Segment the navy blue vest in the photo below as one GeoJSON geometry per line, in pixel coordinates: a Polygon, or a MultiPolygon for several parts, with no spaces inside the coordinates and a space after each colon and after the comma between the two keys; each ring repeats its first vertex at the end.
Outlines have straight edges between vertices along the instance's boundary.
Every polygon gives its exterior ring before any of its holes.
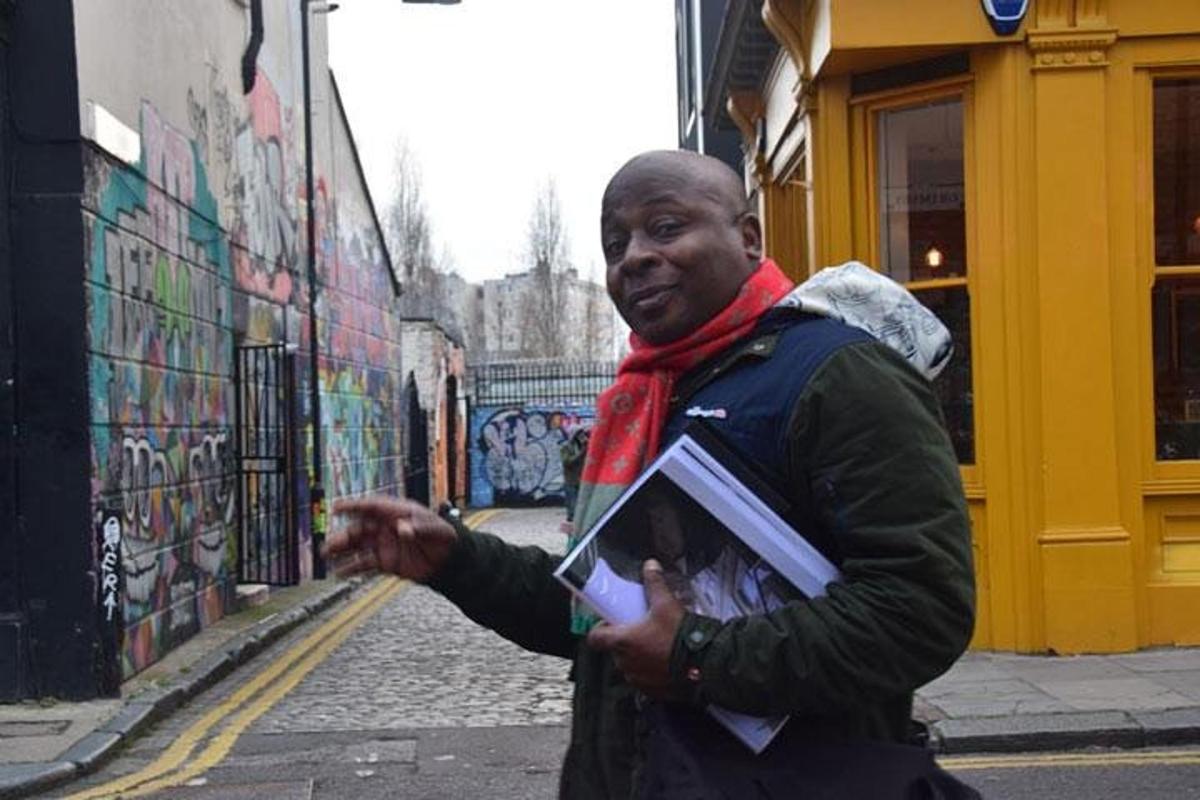
{"type": "Polygon", "coordinates": [[[702,418],[763,479],[789,504],[782,516],[828,557],[837,562],[839,553],[828,532],[819,530],[812,519],[809,476],[796,474],[788,456],[788,436],[797,401],[816,371],[839,348],[873,338],[868,333],[831,319],[787,310],[768,313],[743,344],[736,346],[743,355],[724,367],[721,355],[696,369],[677,384],[683,388],[697,380],[704,381],[695,392],[678,397],[664,430],[662,449],[674,441],[694,418],[702,418]],[[704,370],[715,374],[705,382],[704,370]],[[755,353],[761,342],[762,354],[755,353]]]}

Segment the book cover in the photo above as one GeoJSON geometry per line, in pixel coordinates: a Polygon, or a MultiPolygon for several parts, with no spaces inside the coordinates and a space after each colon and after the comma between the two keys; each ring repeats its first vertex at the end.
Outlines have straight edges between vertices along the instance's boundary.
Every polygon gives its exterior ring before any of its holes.
{"type": "MultiPolygon", "coordinates": [[[[724,621],[739,616],[769,612],[787,603],[823,594],[825,585],[837,577],[837,569],[776,513],[781,503],[708,431],[691,429],[668,447],[602,516],[555,572],[556,576],[609,623],[631,623],[643,618],[647,610],[640,572],[645,559],[655,558],[663,565],[667,585],[690,611],[724,621]]],[[[786,722],[786,717],[759,718],[711,706],[709,712],[755,752],[761,752],[786,722]]]]}

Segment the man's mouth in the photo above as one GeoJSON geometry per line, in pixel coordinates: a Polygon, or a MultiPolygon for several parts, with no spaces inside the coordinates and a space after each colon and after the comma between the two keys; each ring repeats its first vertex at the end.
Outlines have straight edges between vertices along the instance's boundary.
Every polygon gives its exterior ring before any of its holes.
{"type": "Polygon", "coordinates": [[[630,307],[639,312],[651,311],[656,310],[666,305],[677,288],[671,284],[665,284],[640,288],[630,293],[627,297],[627,301],[630,307]]]}

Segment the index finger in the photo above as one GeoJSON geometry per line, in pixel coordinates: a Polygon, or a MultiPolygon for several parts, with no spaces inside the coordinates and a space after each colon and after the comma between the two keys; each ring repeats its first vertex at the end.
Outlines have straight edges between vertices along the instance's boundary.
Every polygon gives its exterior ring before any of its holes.
{"type": "Polygon", "coordinates": [[[375,495],[335,500],[333,507],[333,514],[348,514],[368,516],[411,517],[413,501],[400,500],[391,497],[375,495]]]}

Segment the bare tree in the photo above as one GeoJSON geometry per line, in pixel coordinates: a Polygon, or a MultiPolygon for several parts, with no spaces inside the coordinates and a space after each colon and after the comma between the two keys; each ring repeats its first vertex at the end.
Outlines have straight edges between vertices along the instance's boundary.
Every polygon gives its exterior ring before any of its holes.
{"type": "Polygon", "coordinates": [[[561,357],[566,354],[566,341],[568,334],[568,313],[570,282],[569,241],[562,215],[555,183],[550,177],[539,191],[527,228],[527,255],[530,265],[530,285],[524,299],[521,349],[529,356],[543,358],[561,357]]]}
{"type": "Polygon", "coordinates": [[[422,175],[412,152],[404,140],[397,140],[394,153],[391,197],[385,215],[385,233],[391,253],[401,273],[400,278],[408,292],[420,278],[421,273],[432,269],[432,235],[424,199],[422,175]]]}
{"type": "Polygon", "coordinates": [[[402,139],[395,144],[391,197],[385,213],[384,227],[390,253],[399,270],[403,291],[399,309],[404,316],[431,318],[463,341],[466,324],[466,310],[460,308],[455,289],[458,283],[452,253],[445,247],[435,254],[432,228],[423,192],[423,180],[419,165],[407,143],[402,139]]]}

